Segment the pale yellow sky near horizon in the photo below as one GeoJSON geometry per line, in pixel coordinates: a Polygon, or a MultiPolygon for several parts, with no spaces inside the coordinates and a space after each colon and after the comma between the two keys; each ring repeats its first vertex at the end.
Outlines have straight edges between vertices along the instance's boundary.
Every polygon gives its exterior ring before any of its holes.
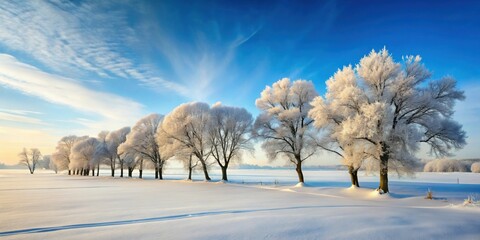
{"type": "Polygon", "coordinates": [[[18,154],[22,151],[23,147],[28,149],[33,148],[38,148],[42,153],[49,154],[55,150],[55,146],[58,139],[53,136],[46,133],[40,130],[25,129],[0,126],[0,162],[9,165],[14,165],[18,163],[19,159],[18,154]]]}

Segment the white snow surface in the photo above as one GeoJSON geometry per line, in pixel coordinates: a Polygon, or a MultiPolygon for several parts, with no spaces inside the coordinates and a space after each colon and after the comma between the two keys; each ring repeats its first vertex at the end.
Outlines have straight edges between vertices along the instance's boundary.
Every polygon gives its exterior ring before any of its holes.
{"type": "Polygon", "coordinates": [[[27,170],[0,170],[0,239],[6,239],[480,239],[480,207],[464,206],[462,201],[472,194],[478,200],[480,196],[480,174],[470,173],[418,173],[415,178],[401,178],[390,176],[390,193],[381,195],[374,190],[378,181],[376,176],[365,176],[362,172],[359,177],[361,188],[351,187],[348,174],[344,171],[305,171],[306,185],[296,185],[294,170],[233,170],[229,171],[230,181],[224,184],[217,184],[220,172],[212,171],[213,182],[202,181],[200,172],[196,174],[193,181],[184,181],[185,173],[179,170],[168,170],[165,174],[166,180],[153,180],[151,171],[145,174],[145,179],[108,177],[109,172],[105,170],[100,177],[71,176],[44,171],[37,171],[31,176],[27,170]],[[423,199],[429,187],[433,191],[434,200],[423,199]]]}

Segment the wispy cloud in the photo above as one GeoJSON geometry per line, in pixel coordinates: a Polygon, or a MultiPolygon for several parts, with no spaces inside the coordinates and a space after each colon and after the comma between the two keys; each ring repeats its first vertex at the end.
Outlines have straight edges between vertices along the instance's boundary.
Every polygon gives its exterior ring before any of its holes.
{"type": "MultiPolygon", "coordinates": [[[[143,106],[135,101],[116,95],[109,93],[92,90],[84,86],[79,82],[75,80],[44,72],[30,65],[18,61],[15,57],[4,54],[0,54],[0,84],[19,91],[26,94],[38,97],[49,102],[66,106],[84,112],[96,115],[102,118],[112,126],[121,126],[124,124],[128,125],[141,116],[143,106]]],[[[21,114],[15,115],[4,111],[3,117],[8,116],[11,120],[13,116],[21,120],[21,114]]],[[[35,121],[32,119],[22,118],[26,121],[35,121]]]]}
{"type": "Polygon", "coordinates": [[[223,36],[218,36],[208,31],[213,31],[217,28],[216,23],[198,30],[189,32],[189,44],[186,46],[174,36],[167,34],[168,28],[154,21],[147,21],[146,26],[142,27],[157,40],[154,44],[156,49],[168,62],[173,72],[173,78],[177,79],[183,86],[188,86],[188,95],[189,99],[208,101],[211,96],[218,91],[220,86],[235,76],[235,60],[239,47],[254,37],[261,28],[239,31],[223,36]]]}
{"type": "Polygon", "coordinates": [[[26,115],[33,113],[29,111],[17,110],[0,109],[0,121],[6,121],[18,123],[37,124],[45,124],[41,119],[33,117],[27,116],[26,115]]]}
{"type": "Polygon", "coordinates": [[[129,8],[119,8],[121,4],[105,1],[88,1],[80,3],[74,3],[66,1],[7,1],[0,1],[0,21],[3,25],[0,29],[0,43],[10,49],[23,52],[30,55],[36,60],[58,73],[72,72],[76,74],[83,71],[92,72],[102,77],[113,78],[135,79],[142,85],[157,91],[173,91],[181,95],[188,95],[186,88],[179,84],[165,79],[155,74],[155,71],[143,64],[135,61],[130,57],[131,53],[129,44],[136,43],[135,32],[129,25],[126,12],[129,8]]]}
{"type": "Polygon", "coordinates": [[[26,110],[18,109],[10,109],[0,108],[0,112],[4,112],[13,114],[22,115],[31,115],[29,114],[39,115],[43,114],[42,112],[26,110]]]}

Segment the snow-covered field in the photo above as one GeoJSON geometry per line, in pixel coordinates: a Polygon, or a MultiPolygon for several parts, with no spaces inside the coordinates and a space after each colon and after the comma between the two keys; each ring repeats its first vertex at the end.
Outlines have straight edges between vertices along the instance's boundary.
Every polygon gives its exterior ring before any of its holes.
{"type": "MultiPolygon", "coordinates": [[[[470,195],[480,198],[480,174],[468,173],[418,173],[415,179],[390,177],[390,189],[392,193],[388,195],[378,195],[373,190],[377,184],[377,177],[360,174],[361,189],[350,189],[348,173],[341,171],[304,171],[308,187],[294,187],[296,179],[294,170],[230,170],[230,183],[202,182],[200,173],[195,176],[196,181],[190,182],[184,181],[185,174],[178,170],[166,171],[166,181],[152,180],[152,173],[147,173],[145,180],[113,178],[108,177],[108,171],[104,171],[101,177],[70,176],[43,171],[31,175],[25,170],[0,170],[0,238],[9,239],[476,239],[480,239],[480,206],[463,206],[463,199],[470,195]],[[435,200],[424,200],[428,187],[432,190],[435,200]]],[[[213,171],[212,178],[219,179],[219,173],[213,171]]]]}

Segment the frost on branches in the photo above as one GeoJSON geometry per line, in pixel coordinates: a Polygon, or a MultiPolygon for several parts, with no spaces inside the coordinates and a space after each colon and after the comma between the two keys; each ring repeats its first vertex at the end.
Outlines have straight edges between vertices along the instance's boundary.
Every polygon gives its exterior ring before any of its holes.
{"type": "Polygon", "coordinates": [[[420,143],[427,143],[431,148],[431,152],[440,156],[448,155],[450,150],[462,148],[466,144],[465,140],[466,136],[461,125],[452,119],[454,105],[456,101],[464,99],[464,94],[456,88],[456,81],[450,77],[445,77],[438,80],[430,80],[431,74],[422,63],[419,56],[406,56],[401,63],[394,62],[388,50],[384,49],[378,52],[373,51],[367,56],[363,57],[355,68],[347,66],[337,72],[327,82],[327,92],[325,97],[318,97],[312,102],[313,108],[309,115],[315,120],[315,127],[327,129],[329,138],[338,145],[338,153],[344,156],[347,166],[357,169],[363,160],[370,159],[377,161],[380,173],[379,191],[388,192],[388,171],[389,167],[399,171],[411,171],[417,160],[415,154],[419,149],[420,143]],[[351,158],[351,153],[357,157],[351,158]]]}
{"type": "Polygon", "coordinates": [[[99,134],[99,139],[102,143],[100,149],[101,154],[103,158],[104,162],[110,165],[111,172],[111,176],[113,177],[115,176],[116,162],[120,163],[121,177],[123,177],[123,165],[124,163],[120,157],[118,153],[118,149],[120,145],[126,141],[126,137],[131,131],[130,127],[124,127],[114,131],[109,132],[105,131],[99,134]]]}
{"type": "Polygon", "coordinates": [[[55,152],[52,155],[52,159],[55,165],[59,171],[65,170],[68,169],[68,174],[70,175],[72,174],[72,170],[69,166],[71,161],[70,157],[71,151],[75,143],[81,140],[88,138],[89,137],[85,136],[80,137],[73,135],[69,135],[71,136],[66,136],[61,138],[59,142],[57,144],[55,152]]]}
{"type": "Polygon", "coordinates": [[[280,156],[285,158],[294,165],[300,182],[304,182],[302,167],[302,163],[315,153],[315,144],[312,125],[314,121],[307,115],[311,107],[310,103],[318,94],[315,90],[312,82],[303,80],[298,80],[291,82],[287,77],[274,83],[272,87],[268,86],[263,90],[260,97],[256,101],[257,108],[261,110],[261,114],[257,118],[254,125],[254,136],[264,140],[262,147],[266,152],[269,159],[273,160],[280,156]]]}
{"type": "Polygon", "coordinates": [[[139,120],[132,128],[131,132],[126,137],[126,141],[118,146],[118,152],[119,158],[129,161],[133,158],[141,161],[140,168],[143,166],[143,159],[148,159],[153,163],[155,170],[155,179],[163,179],[163,168],[166,160],[168,160],[172,156],[162,154],[157,139],[157,133],[163,121],[163,115],[157,114],[150,114],[139,120]]]}
{"type": "Polygon", "coordinates": [[[246,109],[237,107],[225,106],[218,103],[210,109],[209,134],[208,134],[211,147],[212,157],[216,160],[222,171],[222,181],[228,181],[227,172],[228,167],[232,160],[239,160],[243,151],[253,149],[250,143],[250,133],[252,128],[253,120],[252,116],[246,109]]]}
{"type": "Polygon", "coordinates": [[[208,131],[210,116],[210,108],[208,104],[199,102],[192,102],[190,103],[186,103],[179,106],[166,116],[162,126],[162,130],[166,137],[174,140],[169,144],[174,144],[179,151],[190,152],[200,161],[205,178],[208,182],[210,179],[207,169],[208,165],[207,161],[211,153],[211,147],[208,138],[208,131]]]}
{"type": "Polygon", "coordinates": [[[42,156],[40,151],[36,148],[32,148],[29,150],[28,151],[25,147],[23,150],[23,151],[18,154],[20,158],[20,162],[19,163],[28,167],[30,173],[33,174],[35,170],[37,165],[40,161],[42,156]]]}
{"type": "Polygon", "coordinates": [[[98,157],[98,152],[97,150],[101,142],[96,138],[88,137],[75,142],[71,150],[70,157],[69,169],[73,169],[76,173],[80,171],[80,174],[88,176],[92,169],[92,176],[94,175],[95,169],[98,165],[99,158],[98,157]]]}

